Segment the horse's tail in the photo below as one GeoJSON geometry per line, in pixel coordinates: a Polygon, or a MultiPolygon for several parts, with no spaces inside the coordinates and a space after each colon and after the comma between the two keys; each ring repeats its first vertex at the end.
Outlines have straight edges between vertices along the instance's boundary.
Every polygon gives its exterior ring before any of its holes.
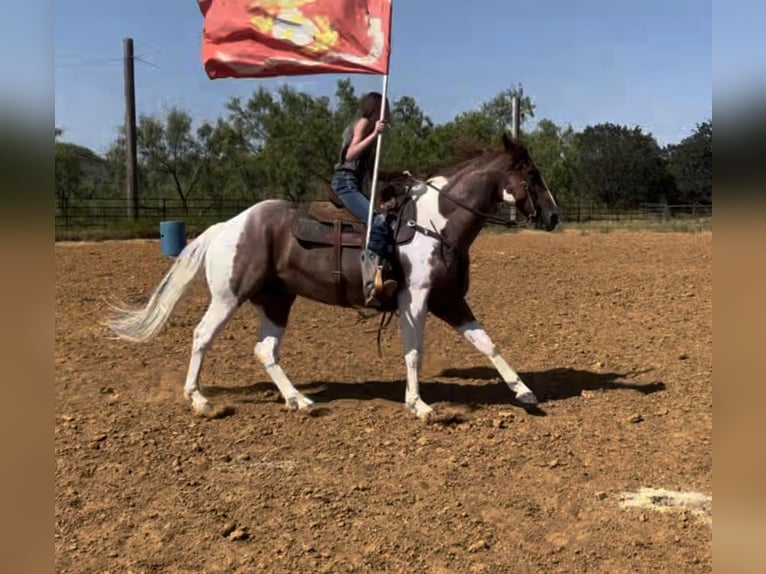
{"type": "Polygon", "coordinates": [[[148,340],[160,330],[169,318],[176,304],[184,294],[204,263],[206,253],[215,234],[212,230],[219,225],[213,225],[186,246],[181,252],[167,273],[152,294],[147,304],[142,308],[129,308],[121,303],[109,304],[118,314],[106,323],[106,326],[114,332],[118,338],[136,342],[143,342],[148,340]]]}

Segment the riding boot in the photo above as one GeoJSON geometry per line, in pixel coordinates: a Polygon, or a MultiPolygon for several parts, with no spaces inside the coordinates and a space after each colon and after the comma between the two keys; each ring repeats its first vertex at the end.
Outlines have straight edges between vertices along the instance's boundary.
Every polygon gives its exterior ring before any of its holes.
{"type": "Polygon", "coordinates": [[[369,250],[363,250],[361,257],[361,263],[363,283],[363,291],[365,299],[365,305],[369,307],[380,307],[384,302],[388,302],[394,294],[398,286],[397,282],[391,279],[385,279],[385,267],[384,263],[377,254],[369,250]]]}

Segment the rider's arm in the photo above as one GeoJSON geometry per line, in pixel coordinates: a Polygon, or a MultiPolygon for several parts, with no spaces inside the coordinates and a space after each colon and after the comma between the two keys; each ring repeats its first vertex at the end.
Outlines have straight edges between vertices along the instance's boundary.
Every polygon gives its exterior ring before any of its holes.
{"type": "Polygon", "coordinates": [[[365,118],[360,118],[354,126],[352,140],[345,154],[347,160],[352,161],[358,158],[365,149],[373,142],[377,135],[377,132],[373,129],[367,137],[363,137],[364,132],[368,125],[369,121],[365,118]]]}

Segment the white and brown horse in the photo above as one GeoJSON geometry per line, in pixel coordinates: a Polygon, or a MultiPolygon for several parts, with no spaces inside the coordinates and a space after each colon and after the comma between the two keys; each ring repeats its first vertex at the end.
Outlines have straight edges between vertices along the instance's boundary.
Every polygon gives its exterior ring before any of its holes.
{"type": "MultiPolygon", "coordinates": [[[[115,308],[121,313],[107,323],[119,338],[134,341],[148,341],[165,323],[177,302],[203,267],[211,298],[209,307],[194,331],[191,356],[184,391],[194,410],[202,415],[213,411],[198,382],[205,351],[242,303],[250,301],[259,309],[260,333],[254,351],[289,407],[301,410],[311,409],[314,402],[297,390],[279,364],[279,347],[293,302],[299,296],[328,304],[349,307],[363,307],[359,249],[317,244],[307,244],[295,234],[297,218],[307,216],[304,208],[284,200],[271,199],[257,203],[231,219],[213,225],[186,246],[142,309],[115,308]]],[[[478,153],[473,157],[432,174],[427,181],[414,183],[408,190],[411,219],[402,223],[412,232],[396,245],[400,283],[394,308],[399,311],[406,375],[405,405],[416,417],[427,418],[433,411],[420,397],[418,377],[422,358],[426,316],[429,311],[452,326],[491,361],[520,404],[534,407],[538,400],[500,353],[467,304],[469,247],[499,203],[508,202],[537,227],[552,231],[558,223],[557,205],[525,147],[504,135],[502,149],[478,153]]]]}

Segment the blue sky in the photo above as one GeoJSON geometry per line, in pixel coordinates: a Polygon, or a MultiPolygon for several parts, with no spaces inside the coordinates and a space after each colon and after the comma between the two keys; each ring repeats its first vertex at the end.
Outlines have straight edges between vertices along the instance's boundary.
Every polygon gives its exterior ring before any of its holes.
{"type": "MultiPolygon", "coordinates": [[[[693,131],[697,123],[712,117],[713,69],[713,7],[703,0],[644,0],[640,2],[612,0],[539,0],[524,3],[502,0],[463,2],[452,0],[395,0],[389,86],[390,99],[409,94],[438,123],[452,119],[458,113],[475,107],[507,88],[521,83],[537,105],[537,119],[545,118],[580,129],[590,124],[606,122],[640,126],[664,144],[677,142],[693,131]]],[[[232,96],[248,96],[260,83],[271,88],[285,82],[318,95],[332,95],[338,76],[323,75],[261,79],[209,80],[201,67],[200,37],[203,21],[195,0],[57,0],[54,19],[55,123],[66,130],[64,138],[103,152],[114,138],[123,116],[122,37],[133,37],[136,56],[149,63],[136,62],[137,113],[161,113],[174,104],[188,110],[196,120],[212,120],[224,114],[224,103],[232,96]]],[[[752,41],[761,18],[741,18],[733,40],[752,41]]],[[[380,76],[350,75],[358,92],[380,88],[380,76]]],[[[747,61],[731,65],[723,53],[726,82],[748,73],[747,61]]]]}

